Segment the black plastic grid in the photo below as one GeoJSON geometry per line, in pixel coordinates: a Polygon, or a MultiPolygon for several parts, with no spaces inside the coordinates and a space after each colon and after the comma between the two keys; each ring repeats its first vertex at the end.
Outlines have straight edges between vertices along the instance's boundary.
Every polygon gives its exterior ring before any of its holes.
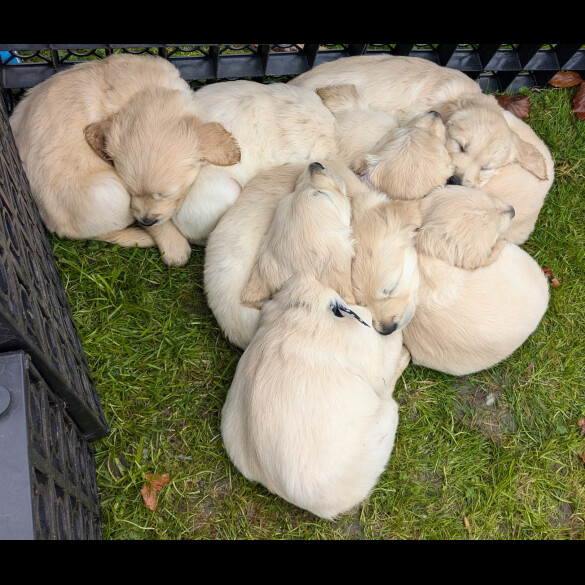
{"type": "Polygon", "coordinates": [[[178,43],[133,45],[127,44],[0,44],[0,50],[10,52],[0,62],[0,87],[11,110],[22,89],[32,87],[59,71],[67,69],[84,59],[103,58],[114,52],[158,55],[168,59],[179,69],[183,78],[195,85],[222,79],[249,78],[260,80],[293,76],[304,72],[319,64],[352,55],[385,53],[423,57],[444,66],[460,70],[478,81],[483,90],[492,92],[515,91],[522,87],[544,86],[557,71],[565,69],[585,74],[585,46],[581,44],[481,44],[400,44],[211,44],[207,45],[178,43]]]}
{"type": "Polygon", "coordinates": [[[4,104],[0,104],[0,352],[27,350],[39,372],[57,395],[67,403],[70,414],[89,441],[106,436],[109,430],[90,372],[86,357],[73,319],[70,305],[58,271],[46,232],[39,215],[13,138],[4,104]]]}
{"type": "Polygon", "coordinates": [[[69,415],[65,403],[53,393],[34,366],[29,356],[23,351],[0,354],[0,476],[0,540],[101,540],[100,505],[96,481],[94,455],[91,445],[69,415]]]}

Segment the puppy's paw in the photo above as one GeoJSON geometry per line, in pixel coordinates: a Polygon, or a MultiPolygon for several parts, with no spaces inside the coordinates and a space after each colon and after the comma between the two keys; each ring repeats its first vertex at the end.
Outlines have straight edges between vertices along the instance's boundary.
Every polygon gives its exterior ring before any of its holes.
{"type": "Polygon", "coordinates": [[[184,242],[174,242],[173,246],[166,245],[161,248],[159,244],[159,249],[161,252],[163,262],[169,266],[183,266],[188,262],[191,252],[191,247],[188,241],[184,239],[184,242]]]}

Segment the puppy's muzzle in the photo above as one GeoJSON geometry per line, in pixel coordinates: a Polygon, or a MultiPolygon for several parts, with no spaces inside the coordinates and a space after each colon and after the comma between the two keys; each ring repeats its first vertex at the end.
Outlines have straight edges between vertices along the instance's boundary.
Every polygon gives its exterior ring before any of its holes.
{"type": "Polygon", "coordinates": [[[147,227],[151,226],[157,223],[158,219],[154,218],[147,217],[145,218],[139,219],[138,221],[142,226],[147,227]]]}
{"type": "Polygon", "coordinates": [[[388,335],[396,331],[398,324],[395,322],[388,324],[380,324],[379,326],[375,326],[376,331],[382,335],[388,335]]]}

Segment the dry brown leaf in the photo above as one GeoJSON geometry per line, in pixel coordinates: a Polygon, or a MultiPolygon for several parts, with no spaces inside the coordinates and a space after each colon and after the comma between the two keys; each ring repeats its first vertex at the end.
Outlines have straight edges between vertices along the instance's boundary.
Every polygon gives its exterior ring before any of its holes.
{"type": "Polygon", "coordinates": [[[463,522],[465,527],[466,528],[469,535],[471,536],[471,528],[470,523],[467,517],[464,516],[463,518],[463,522]]]}
{"type": "Polygon", "coordinates": [[[578,456],[582,459],[585,464],[585,454],[579,454],[578,456]]]}
{"type": "Polygon", "coordinates": [[[511,112],[517,117],[521,119],[528,117],[530,114],[530,104],[528,96],[524,96],[520,94],[513,95],[499,95],[495,97],[502,108],[511,112]]]}
{"type": "Polygon", "coordinates": [[[580,87],[573,99],[573,109],[570,111],[575,114],[581,121],[585,120],[585,82],[580,84],[580,87]]]}
{"type": "Polygon", "coordinates": [[[559,72],[552,77],[548,83],[555,87],[569,87],[579,85],[583,80],[578,72],[572,71],[567,71],[563,72],[559,72]]]}
{"type": "Polygon", "coordinates": [[[578,422],[578,424],[581,430],[581,435],[585,434],[585,417],[584,419],[580,419],[578,422]]]}
{"type": "Polygon", "coordinates": [[[157,497],[162,488],[170,482],[170,478],[167,474],[155,475],[148,473],[145,475],[146,483],[141,490],[142,497],[145,504],[150,510],[154,511],[157,506],[157,497]]]}
{"type": "Polygon", "coordinates": [[[551,286],[556,288],[561,286],[560,282],[557,278],[552,269],[547,266],[543,266],[542,269],[549,282],[551,286]]]}

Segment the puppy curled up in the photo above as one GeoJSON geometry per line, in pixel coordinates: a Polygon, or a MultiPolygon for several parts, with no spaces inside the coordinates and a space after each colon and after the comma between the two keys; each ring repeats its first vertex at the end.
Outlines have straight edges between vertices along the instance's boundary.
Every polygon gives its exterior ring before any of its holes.
{"type": "Polygon", "coordinates": [[[395,383],[408,361],[408,355],[403,351],[401,333],[384,336],[373,330],[370,312],[363,307],[349,305],[332,289],[322,284],[311,274],[296,271],[262,307],[259,328],[240,359],[222,411],[221,433],[228,455],[238,470],[248,479],[260,483],[270,491],[294,505],[330,520],[352,509],[368,497],[385,467],[392,452],[398,421],[398,406],[392,396],[395,383]]]}
{"type": "Polygon", "coordinates": [[[248,345],[258,326],[260,315],[258,307],[291,273],[301,267],[321,276],[349,302],[354,302],[351,287],[351,260],[353,253],[351,230],[349,223],[351,216],[350,203],[344,199],[343,191],[350,199],[365,187],[349,168],[337,160],[322,160],[326,170],[320,170],[317,165],[289,164],[262,171],[248,183],[232,207],[226,212],[210,235],[205,249],[204,286],[208,304],[224,334],[231,342],[243,349],[248,345]],[[273,223],[277,206],[279,210],[278,219],[273,223]]]}
{"type": "Polygon", "coordinates": [[[147,55],[114,54],[103,59],[80,63],[68,70],[56,74],[29,90],[16,107],[10,119],[13,134],[42,219],[47,228],[61,237],[73,239],[97,239],[129,247],[158,245],[164,262],[170,265],[184,264],[190,256],[190,244],[171,220],[206,165],[230,166],[240,161],[240,148],[230,133],[218,123],[205,123],[199,118],[192,100],[193,92],[174,65],[165,59],[147,55]]]}
{"type": "Polygon", "coordinates": [[[542,270],[531,256],[516,245],[509,243],[502,237],[509,227],[513,208],[504,202],[477,189],[469,189],[462,186],[448,186],[434,192],[424,199],[419,240],[415,238],[420,278],[418,300],[413,318],[403,330],[404,343],[411,354],[413,363],[455,375],[465,375],[488,368],[510,356],[537,328],[548,306],[549,286],[542,270]]]}

